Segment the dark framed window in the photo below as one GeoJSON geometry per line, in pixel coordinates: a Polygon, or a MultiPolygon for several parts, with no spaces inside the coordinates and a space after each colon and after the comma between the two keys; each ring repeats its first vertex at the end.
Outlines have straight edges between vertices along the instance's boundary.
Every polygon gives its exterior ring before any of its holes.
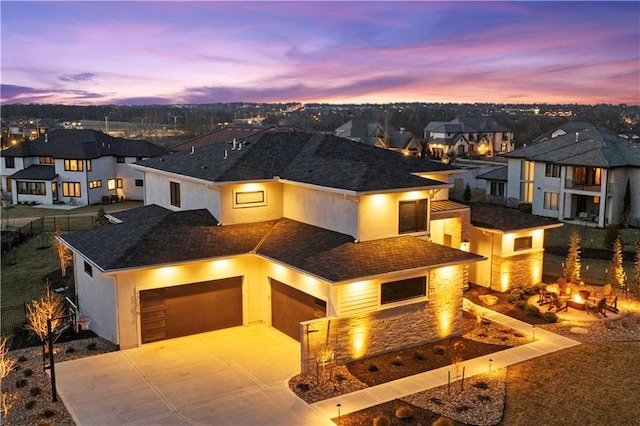
{"type": "Polygon", "coordinates": [[[46,186],[45,182],[35,182],[17,181],[17,188],[18,194],[39,195],[46,195],[46,186]]]}
{"type": "Polygon", "coordinates": [[[97,188],[101,188],[102,186],[102,181],[100,180],[89,181],[89,187],[90,189],[97,188]]]}
{"type": "Polygon", "coordinates": [[[180,184],[176,182],[170,182],[170,203],[171,205],[176,207],[180,207],[180,184]]]}
{"type": "Polygon", "coordinates": [[[504,197],[505,195],[505,182],[491,181],[490,184],[490,195],[495,196],[504,197]]]}
{"type": "Polygon", "coordinates": [[[399,204],[399,234],[406,233],[425,231],[427,230],[427,222],[426,218],[427,214],[427,199],[419,199],[421,200],[405,201],[401,201],[399,204]]]}
{"type": "Polygon", "coordinates": [[[39,157],[39,163],[42,164],[55,164],[55,161],[53,157],[43,156],[44,157],[39,157]]]}
{"type": "Polygon", "coordinates": [[[92,267],[90,264],[85,261],[84,264],[84,270],[86,274],[92,277],[93,276],[92,267]]]}
{"type": "Polygon", "coordinates": [[[92,161],[90,160],[86,160],[86,169],[87,171],[91,171],[92,169],[92,161]]]}
{"type": "Polygon", "coordinates": [[[79,182],[64,182],[62,183],[63,189],[63,196],[68,197],[80,197],[81,195],[81,187],[79,182]]]}
{"type": "Polygon", "coordinates": [[[142,187],[144,182],[143,179],[136,179],[135,182],[135,186],[138,187],[142,187]]]}
{"type": "Polygon", "coordinates": [[[514,243],[514,251],[518,251],[530,249],[532,248],[532,236],[527,236],[529,237],[525,237],[515,238],[514,243]]]}
{"type": "Polygon", "coordinates": [[[64,170],[67,171],[83,171],[83,161],[81,160],[64,160],[64,170]]]}
{"type": "Polygon", "coordinates": [[[119,163],[125,163],[125,157],[123,156],[117,156],[116,158],[116,162],[119,163]]]}
{"type": "Polygon", "coordinates": [[[381,304],[386,304],[405,300],[415,298],[426,296],[426,276],[407,279],[384,283],[381,284],[381,304]]]}
{"type": "Polygon", "coordinates": [[[117,178],[116,181],[116,188],[122,189],[123,187],[123,179],[121,178],[117,178]]]}
{"type": "Polygon", "coordinates": [[[560,165],[550,163],[546,163],[545,166],[545,176],[548,177],[552,177],[556,178],[560,177],[560,165]]]}
{"type": "Polygon", "coordinates": [[[144,159],[143,158],[142,156],[138,156],[137,158],[136,156],[136,161],[140,161],[144,159]]]}
{"type": "Polygon", "coordinates": [[[13,157],[5,157],[5,167],[8,168],[15,168],[15,158],[13,157]]]}

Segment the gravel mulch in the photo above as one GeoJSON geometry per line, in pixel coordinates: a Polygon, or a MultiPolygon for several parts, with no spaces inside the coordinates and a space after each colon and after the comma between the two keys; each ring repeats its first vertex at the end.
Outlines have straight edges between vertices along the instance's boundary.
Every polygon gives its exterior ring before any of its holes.
{"type": "MultiPolygon", "coordinates": [[[[7,425],[53,425],[60,426],[75,425],[63,402],[59,397],[57,402],[52,402],[51,380],[48,371],[43,371],[42,346],[35,346],[26,348],[13,350],[8,353],[8,357],[18,361],[14,369],[2,382],[2,393],[6,395],[6,401],[10,407],[6,418],[2,412],[0,424],[7,425]]],[[[114,351],[118,350],[117,346],[99,337],[93,337],[85,339],[56,343],[54,349],[56,363],[114,351]]]]}

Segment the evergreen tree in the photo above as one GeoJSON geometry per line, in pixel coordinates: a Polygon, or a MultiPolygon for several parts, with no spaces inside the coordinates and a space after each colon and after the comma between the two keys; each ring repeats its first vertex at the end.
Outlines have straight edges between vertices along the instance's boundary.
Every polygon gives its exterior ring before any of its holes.
{"type": "Polygon", "coordinates": [[[580,248],[580,236],[577,231],[573,231],[570,237],[569,248],[565,262],[563,273],[566,280],[571,283],[578,284],[581,280],[581,271],[580,248]]]}
{"type": "Polygon", "coordinates": [[[621,215],[621,223],[624,227],[628,229],[631,219],[631,192],[630,181],[631,180],[627,179],[625,191],[623,201],[623,209],[621,215]]]}
{"type": "Polygon", "coordinates": [[[633,292],[636,297],[640,297],[640,241],[636,241],[636,246],[634,270],[634,285],[633,292]]]}
{"type": "Polygon", "coordinates": [[[467,184],[463,193],[463,199],[466,204],[469,204],[471,199],[471,190],[469,184],[467,184]]]}
{"type": "Polygon", "coordinates": [[[109,220],[106,218],[104,209],[101,206],[100,208],[96,215],[93,226],[94,228],[101,227],[105,226],[110,224],[109,220]]]}
{"type": "Polygon", "coordinates": [[[619,235],[618,238],[614,241],[612,249],[613,251],[613,255],[612,260],[610,265],[611,277],[617,287],[623,289],[625,288],[626,280],[626,276],[623,265],[622,246],[622,241],[619,235]]]}

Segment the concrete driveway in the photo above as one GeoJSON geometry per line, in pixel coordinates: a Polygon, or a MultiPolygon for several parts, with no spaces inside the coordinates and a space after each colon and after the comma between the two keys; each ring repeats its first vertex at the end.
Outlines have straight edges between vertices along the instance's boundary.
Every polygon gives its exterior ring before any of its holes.
{"type": "Polygon", "coordinates": [[[259,325],[238,327],[152,343],[136,348],[55,364],[58,393],[78,425],[335,425],[317,410],[295,396],[288,388],[287,380],[299,372],[299,344],[287,336],[273,329],[259,325]]]}

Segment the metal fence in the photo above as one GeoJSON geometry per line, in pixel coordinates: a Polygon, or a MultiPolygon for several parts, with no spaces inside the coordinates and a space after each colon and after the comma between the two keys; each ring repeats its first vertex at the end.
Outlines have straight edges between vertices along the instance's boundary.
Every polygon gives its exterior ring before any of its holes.
{"type": "Polygon", "coordinates": [[[85,215],[68,215],[66,216],[53,216],[36,219],[18,228],[3,231],[2,238],[2,253],[6,254],[22,242],[29,238],[36,237],[41,240],[42,246],[46,246],[50,245],[54,231],[58,230],[64,233],[89,229],[93,227],[96,219],[95,216],[85,215]]]}
{"type": "Polygon", "coordinates": [[[16,327],[23,327],[26,323],[26,304],[21,304],[1,308],[0,312],[1,336],[8,336],[13,334],[16,327]]]}

